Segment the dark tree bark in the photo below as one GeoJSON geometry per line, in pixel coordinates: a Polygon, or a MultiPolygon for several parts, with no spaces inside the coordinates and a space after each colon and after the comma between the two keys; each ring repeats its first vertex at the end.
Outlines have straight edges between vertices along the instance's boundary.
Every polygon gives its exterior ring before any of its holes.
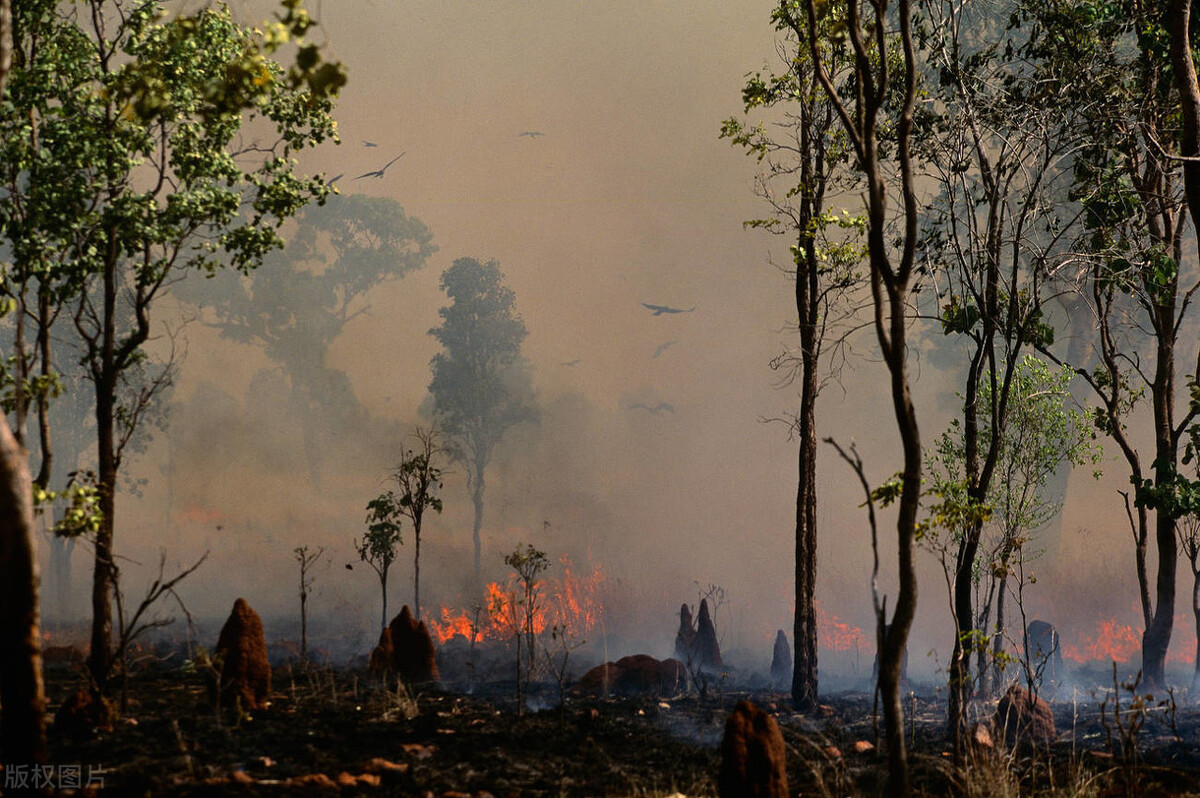
{"type": "Polygon", "coordinates": [[[872,0],[870,19],[863,19],[861,0],[846,0],[839,4],[854,57],[853,81],[856,99],[853,108],[846,108],[823,64],[817,38],[818,30],[816,1],[807,0],[809,50],[825,94],[836,109],[851,143],[865,181],[868,224],[868,254],[876,336],[889,374],[893,410],[905,457],[897,516],[898,570],[899,588],[892,620],[877,619],[880,648],[879,687],[883,705],[889,769],[888,795],[909,795],[911,790],[900,690],[902,660],[918,600],[914,556],[915,533],[921,492],[922,458],[919,429],[907,373],[908,296],[914,269],[919,209],[914,187],[914,170],[910,143],[915,109],[917,68],[913,40],[910,0],[899,0],[892,16],[887,0],[872,0]],[[880,149],[880,117],[890,92],[898,94],[893,146],[898,168],[894,175],[886,168],[880,149]],[[900,200],[901,231],[889,231],[888,197],[891,180],[900,200]],[[895,27],[899,30],[901,76],[892,76],[895,27]],[[894,262],[892,241],[897,241],[894,262]]]}
{"type": "Polygon", "coordinates": [[[813,102],[805,102],[801,109],[801,185],[805,187],[801,201],[799,219],[800,236],[795,285],[795,300],[799,324],[800,344],[800,409],[797,417],[798,457],[798,479],[796,512],[795,601],[792,700],[797,711],[809,711],[818,707],[818,633],[815,609],[818,540],[816,478],[817,445],[815,409],[819,386],[817,371],[820,358],[823,299],[819,281],[820,267],[813,225],[822,211],[825,185],[828,178],[824,165],[823,131],[816,131],[816,110],[813,102]]]}
{"type": "Polygon", "coordinates": [[[6,420],[0,416],[0,704],[4,708],[0,720],[0,761],[11,764],[43,764],[46,760],[46,751],[39,609],[38,604],[38,579],[32,508],[32,486],[26,454],[17,442],[6,420]]]}
{"type": "MultiPolygon", "coordinates": [[[[32,510],[32,486],[26,454],[18,444],[6,420],[0,416],[0,703],[4,711],[0,719],[0,763],[39,765],[46,763],[45,704],[42,672],[37,563],[32,510]]],[[[12,21],[10,0],[0,0],[0,99],[4,96],[12,55],[12,21]]]]}

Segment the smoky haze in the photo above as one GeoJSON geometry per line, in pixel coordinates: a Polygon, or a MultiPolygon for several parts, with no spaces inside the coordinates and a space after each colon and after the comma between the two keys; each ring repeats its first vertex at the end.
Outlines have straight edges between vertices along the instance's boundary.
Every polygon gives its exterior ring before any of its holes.
{"type": "MultiPolygon", "coordinates": [[[[784,426],[761,420],[787,416],[797,401],[766,364],[792,341],[793,285],[771,262],[787,263],[787,243],[741,227],[765,209],[753,195],[754,162],[717,137],[721,120],[738,112],[745,73],[776,62],[768,2],[461,0],[356,1],[313,4],[333,57],[347,64],[350,80],[335,110],[342,142],[305,154],[304,168],[334,176],[341,193],[390,198],[428,226],[438,249],[421,269],[375,286],[325,352],[323,366],[348,381],[343,404],[307,415],[294,408],[286,373],[258,347],[222,338],[209,315],[181,304],[188,350],[173,395],[170,425],[130,467],[146,481],[140,498],[122,495],[116,548],[126,556],[127,593],[139,592],[164,546],[171,560],[190,561],[209,548],[213,557],[180,591],[193,614],[218,617],[241,595],[267,617],[297,615],[295,545],[325,546],[308,612],[314,623],[350,629],[366,646],[378,620],[378,585],[350,545],[364,530],[365,504],[385,487],[382,478],[427,405],[437,311],[446,301],[437,278],[459,256],[498,260],[530,334],[523,345],[542,413],[540,422],[511,430],[489,469],[484,532],[484,578],[503,578],[502,554],[527,541],[584,569],[597,565],[621,588],[612,623],[630,644],[658,657],[670,654],[682,601],[696,602],[698,584],[724,587],[726,647],[768,661],[776,628],[792,632],[796,452],[784,426]],[[316,468],[305,425],[320,425],[316,468]],[[642,302],[695,311],[655,316],[642,302]],[[402,152],[382,177],[354,177],[378,169],[402,152]]],[[[1103,482],[1074,474],[1067,484],[1067,505],[1029,594],[1031,609],[1069,632],[1108,615],[1136,621],[1131,545],[1118,495],[1125,482],[1116,462],[1103,482]]],[[[871,629],[870,550],[861,492],[851,472],[823,446],[819,464],[819,598],[825,612],[856,628],[871,629]]],[[[864,334],[839,379],[825,390],[818,407],[818,433],[857,443],[876,484],[901,467],[885,373],[864,334]]],[[[465,608],[471,565],[471,503],[461,466],[445,481],[445,514],[427,518],[422,547],[422,595],[428,613],[442,604],[465,608]]],[[[929,556],[922,556],[922,601],[911,647],[913,668],[929,671],[943,663],[950,645],[943,579],[929,556]]],[[[917,350],[917,406],[927,446],[942,429],[954,408],[953,385],[917,350]]],[[[412,600],[412,541],[408,531],[391,579],[390,609],[412,600]]],[[[894,532],[888,515],[881,521],[884,591],[893,590],[894,532]]],[[[270,17],[274,3],[233,4],[248,24],[270,17]]],[[[77,555],[73,610],[84,616],[86,568],[77,555]]]]}

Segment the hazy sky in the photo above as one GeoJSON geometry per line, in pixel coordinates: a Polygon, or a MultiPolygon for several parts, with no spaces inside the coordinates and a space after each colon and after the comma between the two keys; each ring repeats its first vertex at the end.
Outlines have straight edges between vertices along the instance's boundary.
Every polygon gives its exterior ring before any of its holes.
{"type": "MultiPolygon", "coordinates": [[[[786,243],[741,226],[764,209],[752,192],[756,164],[718,137],[721,120],[738,112],[745,73],[776,62],[769,1],[328,0],[311,4],[328,40],[327,55],[345,61],[350,80],[335,110],[342,142],[304,155],[302,167],[343,177],[339,190],[392,198],[430,227],[439,250],[424,269],[372,292],[369,312],[354,321],[330,351],[326,364],[348,373],[359,401],[375,416],[411,425],[426,394],[435,343],[425,332],[438,323],[438,276],[458,256],[498,259],[530,332],[524,348],[545,415],[539,428],[518,432],[490,475],[484,558],[491,577],[502,576],[501,554],[521,540],[598,562],[623,583],[650,654],[669,654],[680,602],[696,600],[696,581],[724,586],[733,618],[732,641],[768,656],[776,627],[790,632],[796,453],[783,425],[762,423],[795,407],[795,390],[777,388],[767,362],[789,343],[794,311],[790,282],[769,261],[786,259],[786,243]],[[641,302],[696,308],[694,313],[653,317],[641,302]],[[383,179],[353,180],[404,151],[383,179]],[[629,404],[669,402],[677,411],[653,416],[629,404]]],[[[254,375],[269,364],[258,351],[219,340],[213,331],[193,323],[170,435],[132,466],[150,478],[142,500],[123,495],[117,547],[145,564],[163,540],[179,559],[213,547],[215,564],[192,579],[190,600],[216,614],[242,595],[269,614],[293,612],[295,575],[289,549],[301,543],[327,546],[333,563],[321,572],[310,614],[343,613],[368,630],[377,615],[377,587],[365,567],[346,572],[367,500],[376,494],[400,442],[368,441],[357,455],[333,454],[319,490],[309,483],[293,429],[268,405],[254,375]]],[[[825,609],[858,626],[870,624],[869,549],[859,490],[848,469],[822,451],[820,586],[825,609]]],[[[1127,589],[1101,592],[1080,623],[1102,614],[1130,615],[1135,599],[1131,553],[1118,499],[1108,490],[1102,506],[1075,501],[1064,516],[1061,557],[1043,567],[1076,574],[1109,569],[1127,589]]],[[[858,440],[872,478],[879,482],[900,467],[883,366],[860,358],[822,398],[819,434],[858,440]]],[[[429,529],[423,545],[426,602],[455,601],[470,564],[470,502],[460,474],[446,485],[447,511],[429,529]]],[[[945,587],[925,556],[917,650],[946,649],[945,587]]],[[[952,392],[919,368],[918,412],[930,443],[953,406],[952,392]]],[[[411,599],[411,548],[403,549],[393,579],[392,606],[411,599]]],[[[246,23],[266,19],[273,5],[234,6],[246,23]]],[[[1059,590],[1044,579],[1032,603],[1054,607],[1059,590]]]]}

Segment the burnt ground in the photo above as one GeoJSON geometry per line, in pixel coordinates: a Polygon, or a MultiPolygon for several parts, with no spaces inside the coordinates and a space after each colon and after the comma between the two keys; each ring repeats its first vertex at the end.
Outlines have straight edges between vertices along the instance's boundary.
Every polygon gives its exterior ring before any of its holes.
{"type": "MultiPolygon", "coordinates": [[[[750,698],[776,716],[786,738],[792,794],[808,796],[879,794],[886,766],[878,748],[857,752],[877,739],[870,694],[850,693],[827,697],[821,711],[803,716],[790,711],[785,695],[728,691],[670,697],[568,698],[565,713],[555,707],[517,717],[510,685],[491,684],[475,696],[429,689],[410,694],[385,689],[363,671],[313,667],[276,667],[271,707],[247,717],[226,712],[220,719],[206,704],[203,676],[178,668],[156,667],[130,680],[129,705],[110,730],[80,741],[51,734],[52,762],[104,768],[104,795],[202,796],[207,795],[286,795],[581,796],[714,796],[724,718],[739,698],[750,698]]],[[[1076,689],[1053,704],[1059,737],[1052,744],[1035,749],[979,748],[966,768],[954,769],[943,731],[944,704],[933,694],[906,698],[915,785],[921,794],[1004,795],[1156,795],[1200,794],[1200,709],[1177,701],[1131,708],[1136,692],[1123,690],[1120,720],[1113,710],[1112,692],[1097,688],[1089,694],[1076,689]]],[[[51,712],[79,684],[77,671],[54,667],[47,674],[51,712]]],[[[546,685],[537,703],[556,701],[556,686],[546,685]]]]}

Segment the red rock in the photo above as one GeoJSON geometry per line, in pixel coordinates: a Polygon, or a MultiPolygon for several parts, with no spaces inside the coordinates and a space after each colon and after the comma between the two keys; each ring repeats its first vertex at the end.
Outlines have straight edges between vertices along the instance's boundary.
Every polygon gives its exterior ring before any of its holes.
{"type": "Polygon", "coordinates": [[[721,746],[722,762],[718,777],[718,793],[721,798],[788,798],[789,794],[786,770],[786,750],[780,730],[775,720],[752,703],[743,700],[738,703],[726,724],[724,739],[721,746]]]}
{"type": "Polygon", "coordinates": [[[841,750],[834,746],[828,746],[822,749],[826,756],[832,759],[841,759],[842,755],[841,750]]]}
{"type": "Polygon", "coordinates": [[[680,660],[686,661],[690,658],[696,634],[690,608],[685,602],[680,608],[680,625],[675,642],[675,657],[680,660]]]}
{"type": "Polygon", "coordinates": [[[405,605],[398,616],[393,619],[389,627],[393,651],[393,661],[396,672],[405,683],[415,683],[436,681],[440,679],[436,661],[436,651],[430,634],[423,621],[418,623],[413,617],[409,607],[405,605]]]}
{"type": "Polygon", "coordinates": [[[621,658],[615,663],[607,663],[594,667],[583,675],[573,689],[576,693],[605,696],[611,693],[626,695],[673,695],[686,684],[687,674],[683,663],[671,658],[660,661],[648,655],[639,654],[621,658]]]}
{"type": "Polygon", "coordinates": [[[686,660],[689,664],[702,670],[719,671],[724,668],[719,643],[713,622],[708,607],[707,600],[703,599],[700,604],[697,620],[696,638],[692,647],[692,657],[690,661],[686,660]]]}
{"type": "Polygon", "coordinates": [[[102,697],[94,696],[88,688],[81,686],[66,699],[55,715],[53,729],[59,735],[77,740],[89,739],[97,732],[112,732],[114,712],[110,702],[102,697]]]}
{"type": "MultiPolygon", "coordinates": [[[[223,706],[232,707],[238,701],[243,711],[262,709],[267,705],[271,688],[271,673],[261,619],[243,598],[238,598],[235,603],[230,616],[222,628],[214,653],[214,659],[220,661],[220,701],[223,706]]],[[[210,679],[209,690],[211,701],[216,699],[216,683],[210,679]]]]}
{"type": "Polygon", "coordinates": [[[793,677],[793,667],[791,650],[784,630],[778,630],[774,644],[770,675],[772,688],[780,689],[790,685],[793,677]]]}
{"type": "Polygon", "coordinates": [[[1006,741],[1011,747],[1019,742],[1045,742],[1054,740],[1057,735],[1052,712],[1047,702],[1040,698],[1034,699],[1027,689],[1013,684],[998,703],[994,721],[995,728],[1003,730],[1006,741]]]}
{"type": "Polygon", "coordinates": [[[382,677],[394,674],[394,650],[390,627],[386,627],[381,630],[379,641],[370,656],[368,670],[373,675],[382,677]]]}
{"type": "Polygon", "coordinates": [[[875,750],[875,745],[869,741],[861,740],[855,742],[852,747],[852,750],[857,754],[864,754],[872,752],[875,750]]]}
{"type": "Polygon", "coordinates": [[[335,780],[338,786],[345,788],[346,787],[353,787],[357,786],[357,778],[349,773],[344,771],[339,773],[335,780]]]}

